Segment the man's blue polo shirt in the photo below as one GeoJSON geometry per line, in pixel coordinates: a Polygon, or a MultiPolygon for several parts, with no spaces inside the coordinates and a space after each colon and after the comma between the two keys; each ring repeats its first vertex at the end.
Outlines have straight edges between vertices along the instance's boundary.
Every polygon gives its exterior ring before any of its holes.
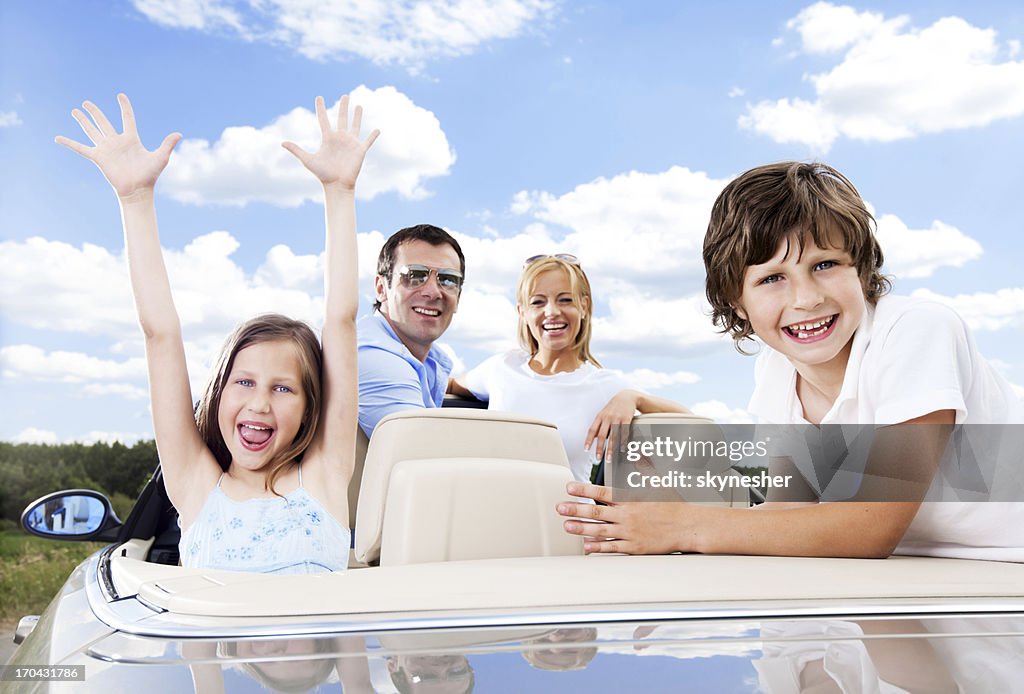
{"type": "Polygon", "coordinates": [[[378,422],[388,414],[409,409],[441,407],[453,365],[450,358],[436,346],[432,345],[424,362],[417,360],[399,339],[388,322],[379,312],[375,311],[372,315],[365,316],[357,322],[359,383],[359,425],[367,436],[371,435],[378,422]]]}

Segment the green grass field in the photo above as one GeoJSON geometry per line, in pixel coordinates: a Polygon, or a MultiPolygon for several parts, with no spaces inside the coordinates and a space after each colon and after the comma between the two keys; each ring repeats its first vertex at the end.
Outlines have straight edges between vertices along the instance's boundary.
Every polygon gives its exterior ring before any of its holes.
{"type": "Polygon", "coordinates": [[[52,541],[32,536],[18,530],[2,530],[0,534],[0,621],[4,622],[29,614],[40,614],[79,562],[101,547],[104,543],[52,541]]]}

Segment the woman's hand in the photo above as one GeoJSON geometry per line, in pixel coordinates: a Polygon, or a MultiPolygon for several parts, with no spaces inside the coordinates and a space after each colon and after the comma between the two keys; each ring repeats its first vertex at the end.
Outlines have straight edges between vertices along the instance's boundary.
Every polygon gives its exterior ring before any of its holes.
{"type": "Polygon", "coordinates": [[[318,96],[315,101],[316,114],[320,125],[322,140],[320,147],[315,153],[309,153],[292,142],[285,142],[281,145],[292,154],[327,187],[336,185],[344,189],[353,190],[366,153],[379,134],[379,130],[372,131],[363,141],[358,140],[363,108],[356,105],[350,127],[348,119],[349,96],[345,95],[341,97],[338,109],[338,128],[332,128],[327,115],[323,98],[318,96]]]}
{"type": "Polygon", "coordinates": [[[634,417],[641,393],[631,390],[623,390],[613,396],[597,415],[587,432],[585,444],[585,449],[590,450],[593,443],[597,441],[594,453],[598,459],[605,458],[606,446],[610,452],[615,443],[623,425],[628,426],[634,417]]]}
{"type": "Polygon", "coordinates": [[[72,110],[72,115],[94,146],[89,146],[62,136],[56,136],[55,142],[68,148],[96,164],[122,201],[127,200],[139,193],[152,190],[159,176],[167,164],[172,151],[182,136],[179,132],[168,135],[157,150],[150,152],[142,145],[137,132],[134,114],[127,96],[118,94],[124,132],[118,133],[101,110],[90,101],[85,101],[82,106],[89,115],[78,109],[72,110]]]}

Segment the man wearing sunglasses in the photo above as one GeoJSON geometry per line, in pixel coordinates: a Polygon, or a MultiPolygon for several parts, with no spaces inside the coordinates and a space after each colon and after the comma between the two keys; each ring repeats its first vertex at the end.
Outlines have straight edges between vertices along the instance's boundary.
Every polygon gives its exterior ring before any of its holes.
{"type": "Polygon", "coordinates": [[[379,421],[388,414],[409,409],[441,406],[452,366],[450,358],[433,344],[449,326],[458,307],[465,271],[464,255],[457,241],[441,228],[425,224],[402,229],[390,237],[379,253],[375,283],[376,300],[373,314],[360,320],[358,326],[359,390],[359,424],[368,437],[379,421]]]}

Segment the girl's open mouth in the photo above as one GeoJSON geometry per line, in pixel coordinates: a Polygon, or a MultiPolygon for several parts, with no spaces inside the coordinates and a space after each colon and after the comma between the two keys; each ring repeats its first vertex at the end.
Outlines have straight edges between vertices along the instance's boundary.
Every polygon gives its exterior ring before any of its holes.
{"type": "Polygon", "coordinates": [[[264,449],[269,443],[273,436],[275,430],[271,427],[256,423],[242,423],[237,426],[239,439],[242,444],[247,450],[254,451],[259,451],[264,449]]]}
{"type": "Polygon", "coordinates": [[[783,330],[790,338],[800,342],[811,342],[822,339],[831,333],[837,321],[838,314],[834,314],[828,317],[799,323],[795,323],[784,327],[783,330]]]}

